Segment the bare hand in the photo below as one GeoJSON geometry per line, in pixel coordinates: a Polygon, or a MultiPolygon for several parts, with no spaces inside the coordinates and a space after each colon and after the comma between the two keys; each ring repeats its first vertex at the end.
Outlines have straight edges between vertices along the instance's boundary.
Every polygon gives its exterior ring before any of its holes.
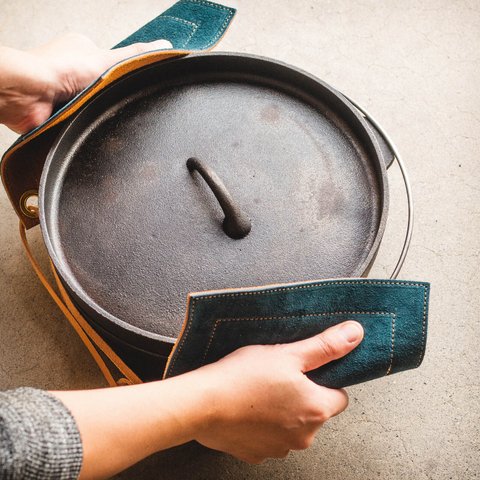
{"type": "Polygon", "coordinates": [[[211,420],[206,422],[204,428],[196,438],[201,443],[211,448],[227,452],[248,463],[259,463],[269,457],[285,457],[290,450],[305,449],[311,444],[318,429],[330,418],[342,412],[349,405],[346,391],[317,386],[303,374],[351,352],[363,339],[363,329],[357,322],[346,322],[339,326],[333,327],[314,337],[290,344],[267,346],[251,346],[240,349],[216,363],[194,372],[198,377],[197,381],[214,389],[210,408],[211,420]]]}
{"type": "Polygon", "coordinates": [[[79,34],[69,34],[58,38],[43,46],[27,51],[22,51],[0,46],[0,122],[18,133],[25,133],[47,120],[51,114],[56,104],[69,100],[96,79],[106,70],[116,63],[131,56],[153,50],[171,48],[171,44],[164,39],[150,43],[139,43],[113,50],[100,49],[88,38],[79,34]]]}

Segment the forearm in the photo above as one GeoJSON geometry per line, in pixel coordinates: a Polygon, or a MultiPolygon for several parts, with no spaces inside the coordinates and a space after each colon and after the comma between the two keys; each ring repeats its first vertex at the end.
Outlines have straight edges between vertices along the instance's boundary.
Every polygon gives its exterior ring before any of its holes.
{"type": "Polygon", "coordinates": [[[51,392],[65,404],[76,420],[82,440],[84,454],[80,479],[108,477],[124,469],[155,452],[181,444],[195,439],[208,422],[209,412],[208,398],[210,394],[207,387],[196,378],[197,373],[193,373],[162,381],[132,386],[84,391],[62,392],[51,392]]]}

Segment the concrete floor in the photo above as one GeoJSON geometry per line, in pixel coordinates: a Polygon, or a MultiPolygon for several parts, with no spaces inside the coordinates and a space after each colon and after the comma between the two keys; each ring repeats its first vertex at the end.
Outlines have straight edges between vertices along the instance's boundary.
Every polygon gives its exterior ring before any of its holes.
{"type": "MultiPolygon", "coordinates": [[[[219,49],[255,53],[283,60],[313,73],[363,104],[382,122],[407,160],[416,200],[416,225],[412,247],[401,277],[432,282],[430,325],[426,358],[420,369],[350,388],[351,405],[348,411],[325,426],[309,451],[293,453],[287,459],[253,467],[191,445],[158,454],[129,470],[118,478],[199,479],[405,479],[468,479],[480,477],[480,320],[479,256],[480,246],[480,181],[478,156],[480,151],[480,3],[476,0],[411,0],[378,2],[374,0],[268,1],[243,0],[239,14],[219,49]]],[[[2,190],[0,194],[0,389],[26,385],[52,389],[99,387],[104,383],[93,361],[34,276],[20,246],[15,216],[2,190]]],[[[105,47],[111,46],[169,5],[167,0],[102,0],[38,0],[0,1],[0,43],[24,49],[67,31],[83,32],[105,47]]],[[[399,251],[405,220],[404,198],[398,170],[391,170],[392,199],[388,230],[372,276],[387,276],[399,251]]],[[[0,151],[6,149],[16,136],[0,126],[0,151]]],[[[40,231],[31,232],[35,244],[41,249],[40,231]]]]}

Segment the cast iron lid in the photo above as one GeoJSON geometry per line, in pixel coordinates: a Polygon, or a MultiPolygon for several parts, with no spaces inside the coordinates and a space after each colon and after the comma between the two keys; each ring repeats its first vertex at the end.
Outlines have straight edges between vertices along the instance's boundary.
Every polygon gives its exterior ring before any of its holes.
{"type": "Polygon", "coordinates": [[[172,341],[179,333],[185,312],[187,292],[362,275],[373,260],[383,233],[388,204],[386,169],[377,139],[357,111],[338,92],[312,76],[284,64],[259,57],[222,53],[194,55],[153,65],[131,74],[103,91],[70,122],[50,152],[41,180],[40,199],[41,223],[46,245],[61,278],[82,308],[96,313],[96,321],[115,333],[172,341]],[[224,203],[228,218],[240,216],[240,234],[232,224],[224,229],[224,203]]]}

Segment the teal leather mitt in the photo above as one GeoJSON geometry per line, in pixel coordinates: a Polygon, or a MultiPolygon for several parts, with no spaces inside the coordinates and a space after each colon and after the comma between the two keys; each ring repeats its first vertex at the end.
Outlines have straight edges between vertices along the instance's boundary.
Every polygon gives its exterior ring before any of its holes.
{"type": "Polygon", "coordinates": [[[344,387],[417,367],[422,363],[426,343],[429,288],[429,283],[390,280],[350,279],[322,281],[246,289],[196,293],[189,296],[187,315],[183,329],[171,355],[165,373],[165,378],[178,375],[215,361],[243,346],[254,344],[270,344],[294,342],[317,334],[329,327],[349,319],[358,321],[364,328],[364,339],[358,347],[346,356],[309,373],[309,377],[318,384],[333,388],[344,387]]]}
{"type": "Polygon", "coordinates": [[[215,44],[227,29],[236,11],[235,9],[219,4],[205,0],[180,0],[160,15],[120,42],[114,48],[122,47],[139,42],[149,42],[159,39],[166,39],[170,41],[173,49],[196,50],[207,50],[215,44]]]}

